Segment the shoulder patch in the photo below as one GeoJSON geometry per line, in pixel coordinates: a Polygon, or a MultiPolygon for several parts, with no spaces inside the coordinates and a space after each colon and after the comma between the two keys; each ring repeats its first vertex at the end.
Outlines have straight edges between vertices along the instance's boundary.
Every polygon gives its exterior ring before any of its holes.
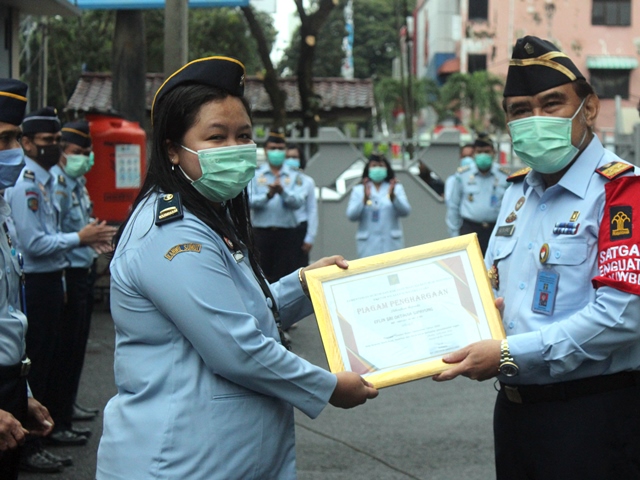
{"type": "Polygon", "coordinates": [[[634,166],[630,164],[619,162],[613,161],[615,162],[610,162],[597,169],[596,168],[596,172],[609,180],[613,180],[613,179],[634,168],[634,166]]]}
{"type": "Polygon", "coordinates": [[[159,226],[173,221],[182,219],[184,215],[179,193],[170,194],[170,193],[161,196],[158,200],[155,224],[159,226]]]}
{"type": "Polygon", "coordinates": [[[170,261],[172,261],[174,257],[180,253],[191,252],[200,253],[202,248],[202,244],[198,243],[185,243],[176,245],[168,250],[164,257],[170,261]]]}
{"type": "Polygon", "coordinates": [[[458,173],[463,173],[469,170],[470,168],[470,166],[466,165],[468,166],[464,166],[458,167],[457,172],[458,173]]]}
{"type": "Polygon", "coordinates": [[[29,170],[25,170],[23,177],[26,180],[30,180],[35,182],[35,174],[33,171],[29,170]]]}
{"type": "Polygon", "coordinates": [[[499,169],[500,172],[508,176],[512,175],[511,174],[511,171],[507,167],[501,166],[499,169]]]}
{"type": "Polygon", "coordinates": [[[59,176],[58,174],[57,183],[60,185],[66,187],[66,179],[61,173],[59,176]]]}
{"type": "Polygon", "coordinates": [[[27,198],[27,205],[30,211],[37,212],[39,207],[39,201],[38,197],[31,197],[27,198]]]}
{"type": "Polygon", "coordinates": [[[531,171],[531,167],[526,167],[524,168],[519,170],[510,175],[507,179],[508,182],[513,182],[513,183],[517,182],[522,181],[527,174],[531,171]]]}

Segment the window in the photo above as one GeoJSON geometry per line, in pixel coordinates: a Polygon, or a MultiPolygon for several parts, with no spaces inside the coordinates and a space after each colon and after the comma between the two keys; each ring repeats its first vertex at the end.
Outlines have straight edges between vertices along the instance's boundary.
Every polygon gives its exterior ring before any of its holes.
{"type": "Polygon", "coordinates": [[[592,25],[625,26],[630,26],[631,22],[631,0],[593,0],[592,13],[592,25]]]}
{"type": "Polygon", "coordinates": [[[630,70],[612,69],[598,69],[590,71],[590,82],[594,88],[598,96],[603,99],[611,99],[618,95],[625,99],[629,99],[629,82],[630,70]]]}
{"type": "Polygon", "coordinates": [[[468,66],[467,70],[469,74],[477,71],[486,71],[487,67],[487,58],[485,54],[481,55],[476,55],[472,54],[468,56],[468,66]]]}
{"type": "Polygon", "coordinates": [[[468,20],[481,20],[488,21],[488,0],[470,0],[468,3],[468,20]]]}

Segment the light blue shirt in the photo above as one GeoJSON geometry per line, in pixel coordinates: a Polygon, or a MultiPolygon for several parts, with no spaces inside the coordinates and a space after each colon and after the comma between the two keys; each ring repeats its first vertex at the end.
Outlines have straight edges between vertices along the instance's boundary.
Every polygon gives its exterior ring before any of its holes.
{"type": "Polygon", "coordinates": [[[356,238],[358,258],[384,253],[404,248],[404,238],[400,218],[408,216],[412,210],[402,184],[396,184],[394,188],[395,195],[393,202],[389,197],[389,183],[385,181],[380,184],[380,188],[376,189],[372,184],[368,204],[364,204],[364,185],[360,184],[353,187],[347,208],[346,214],[349,220],[359,222],[356,238]]]}
{"type": "Polygon", "coordinates": [[[20,362],[24,356],[26,351],[25,338],[27,330],[27,320],[21,309],[20,299],[21,295],[20,282],[21,269],[19,265],[16,249],[9,246],[7,236],[2,226],[6,221],[11,212],[8,204],[3,197],[0,197],[0,253],[0,366],[11,366],[20,362]]]}
{"type": "Polygon", "coordinates": [[[297,172],[302,180],[305,193],[305,203],[294,212],[298,223],[307,222],[307,230],[303,243],[314,244],[315,238],[317,234],[318,226],[318,215],[317,200],[315,192],[316,185],[314,180],[309,176],[301,172],[297,172]]]}
{"type": "Polygon", "coordinates": [[[80,238],[77,232],[71,233],[61,233],[59,227],[59,217],[53,197],[53,176],[29,157],[25,156],[26,165],[23,169],[15,186],[6,190],[5,197],[11,208],[16,247],[24,256],[24,272],[29,273],[41,273],[52,272],[64,269],[69,263],[65,255],[67,251],[78,246],[80,242],[80,238]]]}
{"type": "Polygon", "coordinates": [[[255,176],[251,181],[249,194],[252,213],[252,226],[258,228],[267,228],[271,227],[286,228],[295,228],[298,224],[295,213],[297,209],[304,205],[305,199],[305,192],[302,179],[297,172],[292,170],[284,164],[279,172],[280,182],[283,188],[283,193],[274,195],[270,200],[268,197],[269,185],[274,183],[276,179],[268,164],[264,164],[256,170],[255,176]]]}
{"type": "Polygon", "coordinates": [[[603,147],[595,137],[557,184],[545,190],[541,175],[530,171],[523,181],[514,184],[507,190],[485,258],[487,269],[497,262],[499,287],[495,294],[506,299],[503,321],[511,353],[520,370],[519,376],[499,379],[511,384],[543,384],[640,369],[640,297],[605,286],[594,289],[590,280],[598,274],[597,261],[598,239],[605,203],[605,185],[608,181],[595,170],[609,162],[622,160],[603,147]],[[551,316],[532,312],[537,273],[545,268],[555,271],[559,276],[555,307],[551,316]],[[553,234],[556,222],[568,222],[577,211],[579,227],[576,234],[553,234]],[[544,266],[540,260],[540,250],[545,243],[549,246],[549,256],[544,266]],[[504,226],[515,226],[513,236],[498,236],[499,229],[504,226]],[[506,222],[513,212],[517,217],[513,222],[506,222]]]}
{"type": "MultiPolygon", "coordinates": [[[[62,232],[78,232],[91,222],[92,204],[85,186],[87,180],[82,176],[76,179],[68,176],[58,164],[49,171],[54,177],[54,193],[60,214],[60,227],[62,232]]],[[[66,251],[66,257],[72,268],[89,268],[98,254],[89,246],[82,246],[66,251]]]]}
{"type": "MultiPolygon", "coordinates": [[[[115,377],[118,394],[108,402],[104,415],[104,430],[98,452],[97,479],[158,479],[231,480],[296,479],[293,406],[315,418],[327,404],[337,382],[335,375],[304,360],[282,346],[269,304],[256,279],[246,256],[236,259],[221,237],[186,210],[184,218],[161,226],[155,226],[156,194],[138,206],[124,232],[111,264],[111,311],[116,328],[115,377]]],[[[271,286],[285,328],[313,311],[295,272],[271,286]]]]}
{"type": "Polygon", "coordinates": [[[451,182],[448,178],[445,184],[445,199],[447,207],[446,221],[450,237],[458,236],[464,219],[478,223],[487,222],[492,223],[496,221],[504,193],[508,185],[507,180],[508,172],[494,162],[486,174],[481,173],[474,162],[471,166],[459,168],[451,182]]]}

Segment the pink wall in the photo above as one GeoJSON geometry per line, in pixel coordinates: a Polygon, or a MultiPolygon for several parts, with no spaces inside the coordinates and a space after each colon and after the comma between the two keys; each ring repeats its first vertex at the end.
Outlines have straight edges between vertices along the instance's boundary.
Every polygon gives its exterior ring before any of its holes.
{"type": "MultiPolygon", "coordinates": [[[[556,9],[549,22],[545,7],[547,0],[489,0],[489,19],[487,24],[473,25],[471,29],[478,33],[493,36],[493,49],[487,49],[488,57],[487,62],[488,70],[496,74],[504,77],[507,70],[511,47],[517,38],[526,35],[532,35],[551,40],[569,56],[589,81],[589,72],[586,66],[586,58],[593,55],[632,56],[639,59],[640,43],[640,2],[632,0],[631,15],[631,26],[623,27],[591,26],[591,12],[592,0],[553,0],[556,9]],[[509,25],[509,17],[513,18],[513,25],[509,25]],[[536,12],[538,16],[538,22],[534,16],[536,12]],[[509,15],[512,7],[513,14],[509,15]]],[[[614,100],[602,100],[598,126],[606,131],[614,127],[614,100]]],[[[629,100],[622,102],[624,107],[636,107],[640,96],[640,68],[631,72],[630,79],[629,100]]]]}

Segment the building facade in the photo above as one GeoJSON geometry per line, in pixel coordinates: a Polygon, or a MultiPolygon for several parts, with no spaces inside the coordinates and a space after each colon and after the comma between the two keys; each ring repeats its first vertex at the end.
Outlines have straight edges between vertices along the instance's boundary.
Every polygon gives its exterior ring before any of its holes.
{"type": "Polygon", "coordinates": [[[471,73],[478,70],[486,70],[505,78],[513,44],[517,38],[527,35],[534,35],[551,41],[567,54],[595,88],[601,100],[601,108],[597,128],[602,140],[611,140],[617,123],[619,133],[629,133],[638,118],[637,109],[640,97],[640,0],[419,0],[414,13],[416,24],[416,74],[420,77],[428,77],[443,82],[449,74],[456,72],[471,73]],[[615,96],[621,97],[617,109],[615,96]]]}

